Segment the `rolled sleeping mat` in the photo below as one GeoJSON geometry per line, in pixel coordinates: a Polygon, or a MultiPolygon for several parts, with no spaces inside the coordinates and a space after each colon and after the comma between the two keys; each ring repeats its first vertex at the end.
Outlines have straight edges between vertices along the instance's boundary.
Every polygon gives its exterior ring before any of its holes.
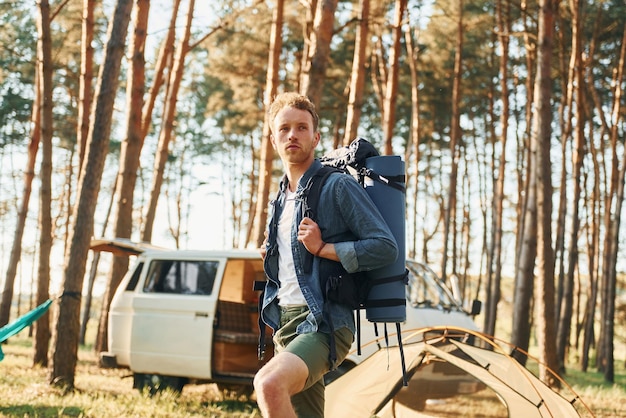
{"type": "Polygon", "coordinates": [[[369,292],[366,304],[366,318],[372,322],[404,322],[406,318],[406,286],[405,281],[397,278],[404,277],[406,269],[405,218],[405,165],[400,156],[378,156],[366,158],[365,167],[378,175],[388,179],[392,179],[402,187],[397,188],[383,182],[366,177],[364,181],[365,190],[379,210],[390,229],[398,245],[398,256],[395,262],[379,269],[373,270],[367,273],[367,277],[375,283],[369,292]],[[396,278],[396,280],[384,281],[385,278],[396,278]],[[376,279],[380,279],[381,284],[376,284],[376,279]]]}

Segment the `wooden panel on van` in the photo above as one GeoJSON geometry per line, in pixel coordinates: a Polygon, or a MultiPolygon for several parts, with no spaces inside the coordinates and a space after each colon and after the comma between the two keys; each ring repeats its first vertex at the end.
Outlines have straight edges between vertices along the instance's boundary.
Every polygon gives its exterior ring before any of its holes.
{"type": "Polygon", "coordinates": [[[262,259],[232,259],[227,261],[219,296],[219,299],[233,302],[256,303],[258,300],[258,292],[253,290],[253,284],[255,280],[263,280],[264,278],[262,259]]]}

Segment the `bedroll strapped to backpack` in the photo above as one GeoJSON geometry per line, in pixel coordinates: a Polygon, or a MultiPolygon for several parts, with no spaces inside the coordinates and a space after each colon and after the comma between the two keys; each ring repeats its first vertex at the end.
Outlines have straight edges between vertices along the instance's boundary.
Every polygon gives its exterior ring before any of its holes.
{"type": "MultiPolygon", "coordinates": [[[[302,193],[304,214],[317,222],[317,209],[322,188],[327,178],[333,173],[340,172],[351,174],[364,188],[379,210],[393,234],[398,246],[398,259],[393,263],[383,268],[367,272],[347,273],[340,263],[325,259],[320,260],[320,270],[324,271],[321,286],[327,300],[349,306],[356,311],[356,335],[358,352],[360,356],[360,311],[365,308],[367,321],[374,323],[376,337],[378,334],[377,323],[385,323],[385,339],[387,340],[386,323],[395,323],[401,356],[404,385],[407,384],[401,337],[400,323],[406,320],[406,296],[407,273],[405,263],[405,235],[404,231],[405,209],[404,164],[398,156],[381,156],[373,145],[363,138],[358,138],[349,145],[330,152],[319,159],[323,167],[310,178],[302,193]]],[[[337,367],[332,317],[324,308],[324,318],[331,328],[330,339],[330,356],[331,368],[337,367]]],[[[304,271],[310,271],[313,261],[313,255],[305,252],[304,271]]],[[[259,356],[264,352],[264,335],[260,335],[259,356]]],[[[260,331],[264,334],[265,326],[259,316],[260,331]]],[[[255,290],[263,290],[263,285],[255,285],[255,290]]]]}

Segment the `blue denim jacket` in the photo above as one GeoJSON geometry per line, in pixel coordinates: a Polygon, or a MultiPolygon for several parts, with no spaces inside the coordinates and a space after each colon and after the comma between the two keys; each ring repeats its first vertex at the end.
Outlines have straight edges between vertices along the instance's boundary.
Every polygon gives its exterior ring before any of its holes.
{"type": "MultiPolygon", "coordinates": [[[[392,263],[397,259],[398,248],[394,237],[380,213],[363,188],[349,174],[333,173],[328,177],[322,189],[318,206],[317,222],[321,230],[322,238],[325,242],[334,243],[336,252],[344,269],[349,273],[373,270],[392,263]]],[[[320,258],[314,257],[310,272],[305,272],[304,261],[307,250],[297,239],[298,226],[303,217],[303,205],[302,192],[309,179],[323,165],[316,159],[299,181],[296,191],[296,201],[294,221],[291,230],[292,249],[297,278],[301,289],[310,311],[306,321],[297,328],[297,332],[301,334],[319,331],[329,333],[330,327],[322,317],[325,302],[320,284],[320,258]]],[[[268,278],[263,299],[262,320],[276,332],[280,322],[280,310],[277,297],[280,284],[278,277],[278,248],[276,238],[277,226],[284,204],[287,181],[283,177],[277,199],[271,203],[271,210],[264,264],[265,272],[268,278]]],[[[351,308],[330,302],[329,308],[334,328],[347,327],[355,333],[354,315],[351,308]]]]}

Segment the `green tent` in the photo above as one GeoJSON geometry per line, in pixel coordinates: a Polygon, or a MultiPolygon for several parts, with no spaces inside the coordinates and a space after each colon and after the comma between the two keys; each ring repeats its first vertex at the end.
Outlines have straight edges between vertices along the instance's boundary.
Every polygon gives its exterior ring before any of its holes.
{"type": "Polygon", "coordinates": [[[18,333],[23,329],[30,325],[44,315],[54,300],[49,298],[48,300],[29,312],[23,315],[11,323],[6,325],[0,329],[0,361],[2,361],[4,357],[1,347],[1,343],[3,342],[12,336],[18,333]]]}

